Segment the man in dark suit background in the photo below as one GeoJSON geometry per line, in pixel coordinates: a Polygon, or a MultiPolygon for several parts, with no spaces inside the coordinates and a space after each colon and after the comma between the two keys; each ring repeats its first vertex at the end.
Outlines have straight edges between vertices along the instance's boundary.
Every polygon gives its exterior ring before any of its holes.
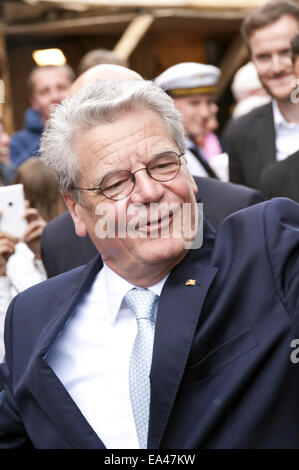
{"type": "Polygon", "coordinates": [[[260,178],[260,189],[268,200],[274,197],[288,197],[299,203],[299,185],[298,181],[299,177],[299,151],[284,160],[273,164],[264,169],[260,178]]]}
{"type": "MultiPolygon", "coordinates": [[[[261,175],[260,182],[260,188],[265,196],[269,198],[282,196],[291,198],[297,202],[299,202],[299,186],[298,182],[299,168],[299,150],[296,153],[288,157],[284,160],[280,162],[277,162],[264,169],[261,175]]],[[[292,39],[292,50],[295,74],[297,78],[296,85],[291,99],[298,105],[299,101],[299,33],[292,39]]]]}
{"type": "Polygon", "coordinates": [[[217,236],[209,224],[203,221],[203,244],[199,247],[196,186],[181,155],[185,148],[183,128],[170,98],[151,83],[143,81],[108,82],[101,80],[76,94],[56,110],[43,137],[41,152],[43,160],[55,170],[79,236],[88,234],[99,251],[105,266],[98,257],[87,265],[55,277],[22,293],[14,299],[7,314],[5,338],[6,358],[1,370],[5,379],[5,387],[0,396],[0,448],[28,447],[64,449],[143,448],[187,449],[196,448],[299,448],[299,414],[297,394],[299,378],[295,345],[299,336],[299,281],[298,256],[299,246],[299,206],[290,200],[280,199],[255,205],[228,217],[220,227],[217,236]],[[188,218],[181,217],[184,207],[188,218]]]}
{"type": "Polygon", "coordinates": [[[292,102],[290,98],[293,91],[294,73],[291,54],[291,40],[298,31],[299,27],[299,6],[287,0],[269,2],[251,13],[246,17],[242,26],[242,33],[252,61],[256,67],[261,82],[266,90],[272,97],[272,102],[256,109],[244,116],[230,122],[225,132],[225,140],[229,155],[230,181],[254,188],[259,188],[261,172],[270,164],[284,159],[298,150],[299,116],[299,105],[292,102]]]}
{"type": "MultiPolygon", "coordinates": [[[[78,237],[75,232],[74,224],[69,212],[64,213],[47,224],[42,234],[41,244],[42,258],[48,277],[52,277],[89,262],[94,257],[99,254],[87,234],[85,237],[78,237]]],[[[216,230],[223,220],[232,213],[263,201],[264,197],[261,193],[245,186],[221,182],[213,178],[199,177],[194,177],[198,190],[196,197],[197,202],[203,203],[203,211],[205,216],[216,230]]]]}

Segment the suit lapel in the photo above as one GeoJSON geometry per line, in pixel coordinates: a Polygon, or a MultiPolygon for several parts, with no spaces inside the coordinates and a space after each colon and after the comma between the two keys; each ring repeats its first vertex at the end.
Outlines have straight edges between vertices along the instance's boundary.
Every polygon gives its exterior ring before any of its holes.
{"type": "MultiPolygon", "coordinates": [[[[214,239],[214,233],[211,227],[205,224],[205,245],[198,250],[191,250],[184,260],[171,273],[162,291],[158,309],[151,374],[151,403],[148,448],[158,448],[164,433],[184,372],[202,306],[209,288],[217,272],[217,268],[209,268],[208,264],[214,239]],[[196,286],[186,286],[186,279],[196,279],[196,286]]],[[[106,447],[90,426],[73,400],[46,361],[46,355],[56,338],[71,319],[74,309],[82,295],[89,289],[102,264],[99,257],[87,264],[74,284],[57,303],[57,312],[52,321],[42,333],[35,349],[27,371],[25,380],[33,395],[49,419],[56,427],[58,432],[64,439],[68,448],[92,449],[106,447]]]]}
{"type": "Polygon", "coordinates": [[[58,300],[56,313],[53,317],[52,321],[42,333],[40,337],[40,340],[35,349],[32,360],[28,367],[28,371],[26,375],[26,380],[32,393],[43,410],[47,414],[49,418],[56,426],[58,431],[64,438],[67,444],[71,448],[106,448],[93,430],[73,400],[46,361],[46,355],[54,341],[71,319],[76,305],[83,294],[88,291],[92,283],[102,264],[99,257],[98,257],[88,264],[71,288],[64,293],[63,298],[58,300]]]}
{"type": "Polygon", "coordinates": [[[258,150],[257,155],[261,156],[261,167],[263,168],[276,160],[276,153],[275,134],[274,121],[272,103],[271,101],[270,103],[264,106],[259,116],[258,125],[259,130],[256,134],[256,136],[259,140],[258,141],[258,150]]]}
{"type": "Polygon", "coordinates": [[[209,288],[217,272],[217,268],[208,267],[207,265],[211,250],[212,236],[209,241],[209,237],[205,238],[205,246],[198,250],[191,250],[183,262],[174,269],[165,284],[160,297],[156,325],[151,375],[151,402],[148,447],[154,449],[159,447],[162,438],[183,376],[191,346],[203,304],[209,288]],[[196,281],[196,286],[187,286],[186,281],[191,278],[196,281]]]}

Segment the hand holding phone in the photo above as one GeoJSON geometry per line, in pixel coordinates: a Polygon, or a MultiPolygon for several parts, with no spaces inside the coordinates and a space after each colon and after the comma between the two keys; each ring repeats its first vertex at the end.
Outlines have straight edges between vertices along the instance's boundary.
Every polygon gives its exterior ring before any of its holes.
{"type": "Polygon", "coordinates": [[[0,230],[9,234],[17,238],[21,238],[26,230],[27,222],[25,218],[25,201],[23,188],[23,184],[17,184],[8,186],[0,187],[0,211],[1,215],[0,220],[0,230]]]}
{"type": "Polygon", "coordinates": [[[0,231],[0,277],[6,275],[6,270],[7,262],[9,258],[15,251],[15,246],[18,241],[18,239],[7,233],[3,232],[0,231]]]}

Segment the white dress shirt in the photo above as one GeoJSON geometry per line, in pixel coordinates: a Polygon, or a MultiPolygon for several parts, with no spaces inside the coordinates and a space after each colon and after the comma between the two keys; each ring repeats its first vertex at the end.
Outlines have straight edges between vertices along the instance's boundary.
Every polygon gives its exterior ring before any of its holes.
{"type": "MultiPolygon", "coordinates": [[[[137,331],[137,322],[135,316],[126,305],[123,299],[127,292],[135,287],[105,265],[96,277],[90,290],[77,307],[73,316],[46,356],[46,360],[71,396],[93,429],[108,449],[135,449],[139,447],[131,404],[129,388],[129,369],[130,357],[137,331]]],[[[159,296],[168,275],[157,284],[148,288],[159,296]]]]}
{"type": "MultiPolygon", "coordinates": [[[[185,153],[186,163],[187,161],[187,167],[191,175],[196,176],[207,177],[208,175],[206,171],[194,154],[189,149],[194,147],[195,145],[189,138],[185,137],[186,145],[187,145],[187,149],[185,153]]],[[[201,154],[203,157],[203,155],[202,151],[198,149],[198,152],[199,150],[201,154]]]]}
{"type": "Polygon", "coordinates": [[[279,161],[283,160],[292,154],[296,152],[299,148],[299,124],[297,123],[287,122],[284,117],[280,111],[276,101],[274,100],[272,101],[273,109],[273,115],[275,132],[276,138],[275,137],[276,153],[276,160],[279,161]]]}

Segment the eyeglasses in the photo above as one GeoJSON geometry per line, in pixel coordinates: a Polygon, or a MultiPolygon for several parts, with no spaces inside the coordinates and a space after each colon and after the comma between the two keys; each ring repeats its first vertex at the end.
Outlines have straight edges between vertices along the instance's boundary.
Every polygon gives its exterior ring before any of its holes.
{"type": "Polygon", "coordinates": [[[114,171],[105,175],[97,187],[91,188],[73,187],[72,189],[91,191],[97,191],[110,200],[120,200],[126,198],[133,192],[136,181],[135,175],[138,171],[145,170],[149,177],[159,182],[166,182],[175,178],[181,167],[181,158],[184,154],[178,154],[175,152],[171,151],[169,152],[165,152],[154,157],[150,160],[146,166],[137,170],[133,173],[128,170],[120,170],[114,171]]]}

